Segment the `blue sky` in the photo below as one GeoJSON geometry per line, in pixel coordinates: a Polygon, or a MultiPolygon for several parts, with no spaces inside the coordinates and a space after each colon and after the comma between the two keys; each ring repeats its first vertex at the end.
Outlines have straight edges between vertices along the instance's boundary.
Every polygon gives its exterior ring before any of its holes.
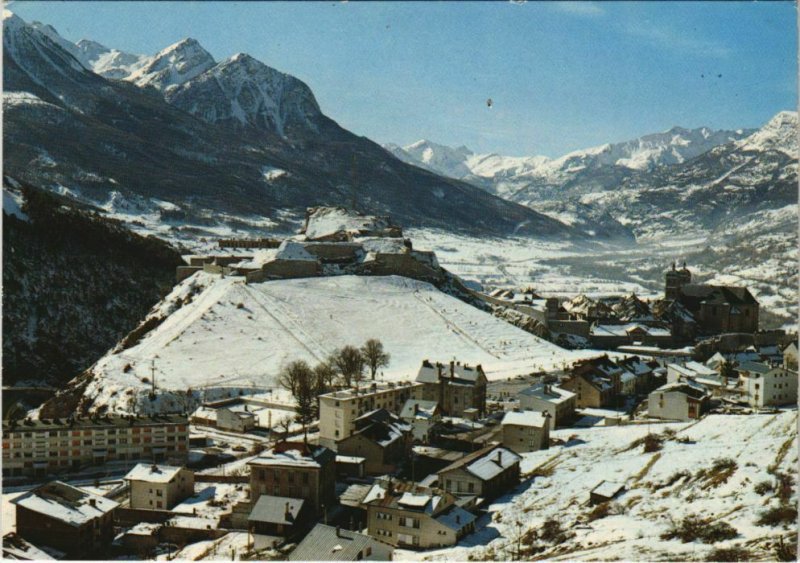
{"type": "Polygon", "coordinates": [[[316,3],[174,2],[14,2],[8,7],[27,21],[38,20],[52,25],[69,40],[89,38],[126,51],[150,54],[187,36],[196,38],[218,61],[243,51],[278,69],[297,76],[310,85],[325,113],[350,130],[380,142],[410,143],[423,137],[449,145],[464,144],[478,152],[557,156],[570,151],[668,129],[673,126],[726,128],[757,127],[781,110],[797,107],[797,19],[794,2],[727,2],[514,3],[506,2],[436,3],[322,2],[316,3]]]}

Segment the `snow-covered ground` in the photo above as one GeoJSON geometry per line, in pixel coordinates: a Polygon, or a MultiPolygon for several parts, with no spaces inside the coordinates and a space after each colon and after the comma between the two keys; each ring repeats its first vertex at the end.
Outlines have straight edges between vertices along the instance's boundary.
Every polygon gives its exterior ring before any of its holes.
{"type": "Polygon", "coordinates": [[[243,556],[249,552],[250,543],[252,539],[248,532],[230,532],[216,540],[207,540],[189,544],[177,552],[161,554],[157,556],[157,560],[211,560],[234,561],[242,560],[243,556]]]}
{"type": "Polygon", "coordinates": [[[107,354],[91,369],[96,376],[84,393],[95,400],[94,408],[106,404],[115,411],[181,408],[189,388],[206,399],[242,393],[262,392],[276,386],[276,378],[283,366],[294,360],[305,360],[312,364],[325,360],[334,350],[346,345],[360,345],[370,338],[379,338],[391,356],[391,365],[379,374],[385,380],[413,380],[423,359],[447,361],[453,358],[472,364],[481,364],[491,380],[546,369],[563,367],[564,362],[597,354],[589,351],[566,351],[434,288],[431,284],[396,276],[380,277],[343,276],[284,280],[245,285],[243,278],[218,276],[199,272],[181,283],[154,311],[154,316],[169,316],[132,347],[107,354]],[[154,372],[158,390],[171,390],[173,394],[160,394],[155,402],[147,398],[154,372]]]}
{"type": "Polygon", "coordinates": [[[797,411],[793,409],[776,414],[746,415],[711,415],[695,423],[639,425],[584,429],[566,429],[553,432],[550,437],[564,439],[566,444],[523,455],[522,473],[539,473],[512,493],[497,500],[490,508],[493,515],[487,527],[464,539],[457,547],[424,553],[404,551],[395,554],[397,559],[473,560],[512,559],[520,536],[525,550],[525,532],[541,530],[545,521],[556,520],[569,538],[557,545],[532,541],[544,550],[535,554],[536,559],[657,561],[662,560],[703,560],[713,549],[745,545],[758,560],[774,560],[774,544],[779,536],[795,537],[794,526],[764,526],[755,524],[761,512],[778,504],[775,491],[758,494],[754,487],[765,481],[775,487],[776,479],[771,470],[795,476],[798,459],[797,440],[797,411]],[[689,515],[730,524],[738,533],[737,537],[714,544],[660,539],[663,533],[689,515]],[[623,484],[626,490],[611,503],[609,515],[589,522],[589,491],[604,480],[623,484]],[[676,433],[664,441],[662,450],[645,454],[642,444],[633,444],[650,432],[662,435],[668,430],[676,433]],[[724,471],[708,471],[720,459],[731,459],[736,465],[728,477],[715,483],[724,471]]]}

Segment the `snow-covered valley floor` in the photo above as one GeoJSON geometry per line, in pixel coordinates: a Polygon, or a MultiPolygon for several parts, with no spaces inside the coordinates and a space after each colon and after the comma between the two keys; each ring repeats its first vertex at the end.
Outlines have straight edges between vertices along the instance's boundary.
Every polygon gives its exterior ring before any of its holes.
{"type": "MultiPolygon", "coordinates": [[[[780,504],[776,474],[796,475],[797,460],[797,411],[793,409],[776,414],[746,415],[711,415],[695,423],[556,430],[551,436],[567,443],[542,451],[524,454],[522,471],[536,476],[490,506],[491,518],[487,527],[464,539],[457,547],[430,552],[401,551],[396,559],[471,560],[513,559],[519,546],[523,551],[523,559],[606,560],[655,561],[705,560],[711,551],[718,548],[745,547],[756,560],[775,560],[774,550],[779,537],[796,538],[796,523],[774,526],[756,524],[761,513],[780,504]],[[712,523],[725,522],[734,528],[738,536],[714,544],[661,539],[661,535],[688,516],[697,516],[712,523]],[[607,516],[590,521],[589,491],[605,479],[625,485],[625,491],[610,503],[607,516]],[[533,531],[541,535],[547,521],[556,521],[566,537],[554,543],[531,537],[533,531]],[[645,453],[640,440],[650,432],[664,436],[665,431],[674,434],[667,436],[660,451],[645,453]],[[773,489],[760,494],[755,490],[760,483],[766,483],[773,489]]],[[[796,484],[789,501],[796,506],[796,484]]]]}

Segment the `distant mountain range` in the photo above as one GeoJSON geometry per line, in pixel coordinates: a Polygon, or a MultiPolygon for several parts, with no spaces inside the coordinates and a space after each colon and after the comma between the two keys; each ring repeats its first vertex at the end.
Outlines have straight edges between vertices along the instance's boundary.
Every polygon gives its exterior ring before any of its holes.
{"type": "Polygon", "coordinates": [[[188,38],[150,57],[120,52],[91,41],[69,42],[48,25],[26,22],[4,9],[4,162],[6,175],[101,205],[116,191],[124,197],[163,201],[172,204],[163,219],[183,228],[232,220],[245,223],[251,217],[279,219],[287,212],[299,214],[309,205],[355,204],[362,211],[391,215],[403,224],[494,235],[517,233],[564,238],[582,238],[585,234],[526,207],[498,198],[465,182],[443,177],[399,161],[374,142],[349,132],[324,115],[307,85],[242,53],[217,63],[196,41],[188,38]]]}
{"type": "Polygon", "coordinates": [[[386,145],[387,149],[402,160],[441,174],[466,181],[511,201],[527,205],[586,231],[597,229],[635,236],[664,234],[673,229],[697,228],[714,229],[723,221],[765,209],[776,209],[797,202],[797,112],[781,112],[759,130],[714,131],[707,128],[691,129],[675,128],[622,143],[610,144],[574,152],[555,159],[540,156],[510,157],[493,154],[476,154],[466,147],[453,148],[422,140],[405,147],[386,145]]]}

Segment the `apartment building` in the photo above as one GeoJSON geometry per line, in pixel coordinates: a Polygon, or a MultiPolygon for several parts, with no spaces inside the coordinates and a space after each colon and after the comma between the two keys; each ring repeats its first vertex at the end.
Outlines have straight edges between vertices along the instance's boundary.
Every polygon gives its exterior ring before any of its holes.
{"type": "Polygon", "coordinates": [[[325,394],[319,396],[320,413],[319,434],[319,443],[335,450],[338,442],[348,437],[356,431],[356,419],[369,412],[383,408],[394,414],[399,414],[407,400],[413,398],[419,398],[422,386],[417,383],[402,382],[398,383],[389,382],[383,384],[373,383],[368,386],[337,391],[325,394]]]}
{"type": "Polygon", "coordinates": [[[261,453],[247,464],[250,468],[250,487],[251,501],[254,505],[262,495],[306,500],[313,514],[320,515],[323,511],[323,507],[331,507],[335,501],[336,457],[334,452],[328,448],[299,442],[280,442],[271,449],[261,453]]]}
{"type": "Polygon", "coordinates": [[[130,507],[134,509],[169,509],[194,494],[194,472],[183,467],[152,464],[137,464],[125,477],[130,487],[130,507]]]}
{"type": "Polygon", "coordinates": [[[365,458],[365,469],[367,474],[380,475],[395,472],[399,466],[407,460],[411,450],[411,426],[402,421],[399,417],[384,409],[379,409],[356,419],[356,430],[348,437],[337,443],[337,452],[346,456],[365,458]]]}
{"type": "Polygon", "coordinates": [[[756,408],[761,407],[787,405],[796,404],[798,389],[798,373],[778,365],[771,365],[767,363],[747,361],[741,363],[737,369],[740,375],[739,381],[746,400],[749,405],[756,408]]]}
{"type": "Polygon", "coordinates": [[[452,546],[466,535],[474,531],[476,516],[456,505],[454,496],[446,492],[427,488],[408,482],[395,482],[391,481],[380,481],[373,485],[361,503],[367,507],[368,535],[396,547],[425,549],[452,546]]]}
{"type": "Polygon", "coordinates": [[[111,461],[144,461],[183,464],[186,460],[188,448],[188,420],[185,415],[171,415],[127,416],[112,415],[83,417],[77,416],[66,419],[28,419],[3,423],[3,438],[2,477],[28,476],[45,476],[93,465],[101,465],[111,461]]]}

